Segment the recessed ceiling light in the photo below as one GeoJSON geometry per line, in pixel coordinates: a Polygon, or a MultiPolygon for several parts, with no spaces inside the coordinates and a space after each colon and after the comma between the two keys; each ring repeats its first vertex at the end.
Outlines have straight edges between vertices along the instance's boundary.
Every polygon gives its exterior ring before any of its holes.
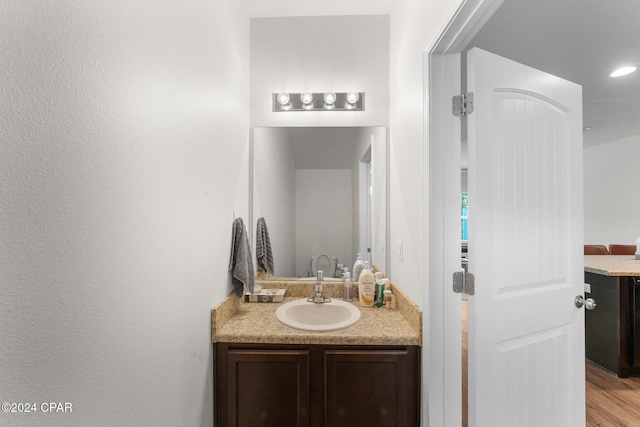
{"type": "Polygon", "coordinates": [[[627,66],[629,67],[623,67],[616,70],[609,75],[612,77],[618,77],[626,75],[631,73],[635,71],[637,67],[631,66],[627,66]]]}

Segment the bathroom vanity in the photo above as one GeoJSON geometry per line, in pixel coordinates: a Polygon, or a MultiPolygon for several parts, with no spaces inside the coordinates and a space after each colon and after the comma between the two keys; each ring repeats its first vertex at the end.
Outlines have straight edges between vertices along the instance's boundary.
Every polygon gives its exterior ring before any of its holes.
{"type": "MultiPolygon", "coordinates": [[[[394,286],[398,310],[359,306],[361,317],[357,324],[345,329],[328,332],[310,332],[290,328],[277,321],[273,315],[281,303],[241,303],[232,294],[212,310],[212,340],[214,347],[215,420],[217,426],[311,426],[366,425],[397,426],[419,425],[420,389],[421,310],[394,286]]],[[[308,282],[266,282],[261,286],[275,288],[287,287],[285,302],[313,295],[313,284],[308,282]]],[[[340,298],[342,283],[327,283],[324,294],[332,298],[340,298]]]]}
{"type": "Polygon", "coordinates": [[[620,377],[640,376],[640,261],[634,259],[634,255],[586,255],[585,260],[585,282],[591,286],[591,293],[587,295],[596,301],[597,308],[585,312],[585,342],[586,358],[592,362],[620,377]]]}

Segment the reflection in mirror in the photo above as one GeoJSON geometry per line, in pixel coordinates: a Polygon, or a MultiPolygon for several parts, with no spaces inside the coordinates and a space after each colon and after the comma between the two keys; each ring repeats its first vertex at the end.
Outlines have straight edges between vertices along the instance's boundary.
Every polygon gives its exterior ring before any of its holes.
{"type": "Polygon", "coordinates": [[[387,209],[387,131],[385,127],[347,127],[343,128],[253,128],[253,173],[251,195],[253,237],[258,217],[264,217],[269,232],[274,261],[275,277],[309,277],[315,275],[315,269],[322,269],[326,278],[331,276],[328,270],[337,270],[333,276],[339,276],[341,264],[351,270],[358,254],[389,276],[386,257],[388,252],[386,238],[388,234],[387,209]]]}

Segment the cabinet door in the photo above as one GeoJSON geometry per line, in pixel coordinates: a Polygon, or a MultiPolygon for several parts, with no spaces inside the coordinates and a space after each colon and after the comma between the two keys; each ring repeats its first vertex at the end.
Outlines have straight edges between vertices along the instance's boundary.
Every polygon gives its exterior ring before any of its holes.
{"type": "Polygon", "coordinates": [[[325,350],[324,356],[325,370],[325,418],[327,426],[395,426],[400,427],[418,425],[418,419],[416,414],[417,402],[416,378],[411,374],[416,372],[416,354],[413,348],[398,350],[325,350]]]}
{"type": "Polygon", "coordinates": [[[310,382],[309,376],[310,352],[306,350],[286,350],[231,349],[220,353],[218,378],[220,382],[218,386],[218,426],[257,427],[310,426],[309,396],[310,382]]]}

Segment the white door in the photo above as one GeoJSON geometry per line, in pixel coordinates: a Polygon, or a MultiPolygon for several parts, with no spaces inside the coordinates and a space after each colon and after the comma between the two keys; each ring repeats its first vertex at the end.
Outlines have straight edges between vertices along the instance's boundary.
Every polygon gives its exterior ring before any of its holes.
{"type": "Polygon", "coordinates": [[[585,426],[584,360],[584,308],[578,309],[574,303],[575,297],[583,292],[582,99],[581,86],[478,49],[472,49],[467,56],[467,89],[474,94],[475,111],[468,116],[469,165],[469,271],[475,275],[475,295],[469,298],[469,425],[482,427],[543,426],[585,426]]]}

